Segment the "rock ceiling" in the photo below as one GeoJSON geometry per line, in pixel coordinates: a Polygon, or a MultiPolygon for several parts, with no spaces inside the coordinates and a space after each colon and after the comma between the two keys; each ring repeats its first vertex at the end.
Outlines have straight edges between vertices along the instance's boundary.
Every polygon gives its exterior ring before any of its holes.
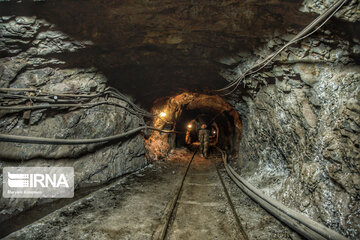
{"type": "Polygon", "coordinates": [[[109,84],[129,93],[144,102],[150,103],[159,96],[167,96],[183,90],[201,91],[221,87],[226,83],[218,73],[223,64],[221,60],[227,57],[238,58],[236,54],[240,52],[245,56],[254,48],[261,45],[261,39],[274,32],[283,32],[288,28],[299,30],[314,18],[314,14],[304,13],[300,11],[302,0],[286,0],[210,1],[206,0],[196,1],[148,1],[144,0],[134,1],[95,0],[83,1],[71,1],[23,1],[20,5],[14,1],[0,3],[1,15],[35,16],[39,19],[43,19],[55,25],[58,30],[65,33],[75,40],[90,41],[90,46],[75,52],[59,53],[56,57],[67,63],[62,68],[94,67],[106,75],[109,84]]]}

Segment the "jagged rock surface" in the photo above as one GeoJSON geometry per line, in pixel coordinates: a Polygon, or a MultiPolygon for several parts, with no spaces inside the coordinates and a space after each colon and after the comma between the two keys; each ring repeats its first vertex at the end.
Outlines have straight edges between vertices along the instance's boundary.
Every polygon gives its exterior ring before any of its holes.
{"type": "MultiPolygon", "coordinates": [[[[144,105],[151,106],[153,99],[171,95],[184,89],[193,91],[218,88],[225,82],[216,74],[221,67],[234,67],[240,62],[240,67],[221,73],[226,79],[231,80],[259,58],[268,54],[290,39],[302,28],[333,2],[329,0],[239,1],[197,1],[190,4],[179,1],[38,1],[11,1],[0,1],[0,87],[37,87],[47,91],[76,92],[99,92],[108,84],[130,93],[144,105]]],[[[329,24],[335,27],[292,46],[277,58],[275,66],[245,80],[246,94],[229,100],[242,116],[244,131],[239,161],[244,177],[273,197],[351,238],[358,236],[360,223],[359,216],[359,73],[359,0],[351,0],[336,16],[329,24]]],[[[0,155],[7,161],[0,161],[1,167],[20,163],[46,166],[50,164],[75,166],[77,185],[104,181],[145,165],[143,141],[139,136],[126,142],[109,145],[74,146],[36,146],[1,143],[0,155]]],[[[32,111],[29,123],[23,122],[21,114],[1,116],[0,124],[1,132],[48,137],[90,138],[119,133],[138,125],[140,119],[112,107],[97,107],[91,109],[66,112],[32,111]]],[[[18,200],[2,201],[0,207],[7,217],[32,206],[38,201],[18,200]]]]}
{"type": "MultiPolygon", "coordinates": [[[[34,17],[2,17],[0,21],[1,40],[0,51],[8,56],[0,59],[0,87],[13,88],[35,88],[44,92],[61,93],[96,93],[104,90],[107,80],[105,76],[93,68],[57,68],[64,62],[56,58],[57,54],[63,54],[78,51],[92,43],[85,41],[78,41],[55,29],[55,25],[34,17]]],[[[75,171],[75,188],[102,183],[141,168],[146,165],[145,150],[142,135],[135,136],[108,144],[74,145],[42,145],[7,143],[0,142],[0,164],[1,168],[8,166],[57,166],[73,166],[75,171]]],[[[101,105],[90,108],[63,110],[37,110],[31,111],[29,120],[23,118],[23,112],[15,113],[1,112],[0,129],[1,133],[7,134],[40,137],[70,139],[84,139],[104,137],[119,134],[139,126],[141,119],[116,106],[101,105]]],[[[0,221],[25,210],[43,201],[39,199],[10,199],[0,198],[0,221]]],[[[126,102],[115,99],[111,100],[123,106],[129,106],[126,102]]],[[[104,99],[98,99],[91,102],[100,101],[104,99]]]]}
{"type": "MultiPolygon", "coordinates": [[[[360,69],[358,64],[360,44],[358,40],[345,37],[345,33],[339,35],[327,29],[291,47],[275,59],[274,65],[244,80],[245,87],[251,95],[233,103],[243,117],[244,132],[240,147],[239,165],[243,176],[267,194],[281,201],[286,205],[299,211],[335,230],[351,238],[359,236],[360,231],[359,198],[360,183],[359,144],[360,122],[360,69]]],[[[268,39],[263,47],[255,50],[253,58],[243,62],[232,71],[223,72],[224,76],[232,79],[251,66],[259,58],[265,57],[295,35],[291,31],[285,35],[276,35],[268,39]]]]}
{"type": "MultiPolygon", "coordinates": [[[[125,1],[109,0],[105,3],[98,0],[80,1],[41,1],[37,2],[25,1],[10,1],[2,2],[0,12],[7,16],[36,16],[39,20],[54,24],[54,31],[59,31],[73,38],[77,41],[66,41],[67,44],[81,49],[56,56],[47,53],[48,43],[59,42],[59,38],[53,33],[52,38],[41,42],[41,57],[49,58],[61,67],[68,65],[77,67],[84,66],[95,67],[106,75],[109,84],[134,96],[145,106],[150,108],[153,101],[161,96],[171,96],[185,89],[200,91],[220,87],[226,83],[219,75],[218,71],[223,64],[222,59],[235,53],[241,49],[247,51],[261,44],[260,40],[266,35],[275,31],[284,32],[285,28],[291,26],[299,30],[315,17],[313,13],[300,12],[301,1],[288,0],[284,1],[264,0],[239,1],[229,0],[220,2],[204,0],[194,2],[172,1],[125,1]]],[[[25,49],[37,43],[32,40],[32,33],[26,38],[5,38],[7,48],[11,48],[12,56],[19,54],[18,45],[25,49]]],[[[30,24],[29,28],[39,27],[41,33],[46,30],[37,25],[30,24]]],[[[62,44],[57,44],[58,48],[62,48],[62,44]]]]}

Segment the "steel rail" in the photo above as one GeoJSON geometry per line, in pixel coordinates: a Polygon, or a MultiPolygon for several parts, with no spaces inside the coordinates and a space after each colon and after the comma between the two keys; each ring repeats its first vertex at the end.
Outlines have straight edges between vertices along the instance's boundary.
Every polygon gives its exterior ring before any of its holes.
{"type": "MultiPolygon", "coordinates": [[[[199,149],[196,149],[192,156],[191,160],[188,164],[180,184],[173,199],[172,200],[168,205],[165,211],[165,216],[162,220],[162,222],[159,226],[155,232],[152,237],[152,239],[157,240],[165,240],[167,235],[167,231],[172,217],[174,213],[180,196],[183,189],[184,183],[191,164],[198,150],[199,149]]],[[[237,222],[239,233],[241,236],[240,240],[247,240],[249,239],[244,229],[241,224],[229,194],[220,173],[216,165],[216,163],[214,163],[218,176],[229,204],[234,216],[236,222],[237,222]]]]}
{"type": "Polygon", "coordinates": [[[217,166],[214,162],[216,170],[222,186],[226,197],[227,199],[233,214],[238,227],[239,233],[241,234],[242,238],[242,240],[249,240],[249,238],[242,224],[241,223],[237,213],[234,205],[232,201],[229,193],[227,189],[223,179],[217,166]]]}
{"type": "Polygon", "coordinates": [[[231,179],[237,184],[240,189],[261,206],[281,221],[300,234],[308,239],[325,240],[345,240],[348,239],[336,232],[302,214],[287,207],[281,203],[264,195],[261,191],[253,186],[244,179],[238,174],[235,171],[227,162],[228,158],[227,154],[219,148],[218,149],[222,154],[223,161],[226,170],[231,179]]]}
{"type": "Polygon", "coordinates": [[[198,150],[197,147],[195,151],[192,156],[192,157],[187,166],[184,175],[174,197],[168,205],[165,211],[165,216],[162,220],[162,222],[159,226],[152,237],[152,239],[157,240],[165,240],[166,238],[167,233],[171,218],[173,215],[179,198],[187,175],[190,168],[190,166],[198,150]]]}
{"type": "Polygon", "coordinates": [[[130,130],[124,133],[106,137],[90,139],[56,139],[52,138],[34,137],[16,135],[0,134],[0,142],[15,142],[20,143],[39,144],[43,144],[64,145],[73,145],[86,144],[101,143],[128,137],[142,130],[151,130],[169,134],[174,133],[178,133],[175,131],[163,130],[148,126],[142,126],[130,130]]]}

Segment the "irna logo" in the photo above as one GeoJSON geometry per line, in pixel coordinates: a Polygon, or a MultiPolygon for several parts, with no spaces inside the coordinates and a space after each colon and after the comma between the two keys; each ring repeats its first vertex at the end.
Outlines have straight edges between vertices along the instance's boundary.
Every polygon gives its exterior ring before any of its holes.
{"type": "Polygon", "coordinates": [[[57,188],[62,187],[69,187],[69,185],[64,174],[52,174],[52,176],[48,174],[11,174],[13,173],[8,172],[8,183],[9,187],[17,188],[22,187],[28,187],[32,188],[41,187],[53,187],[57,188]]]}
{"type": "Polygon", "coordinates": [[[74,169],[71,167],[5,167],[3,170],[3,197],[8,198],[72,198],[74,194],[74,169]]]}

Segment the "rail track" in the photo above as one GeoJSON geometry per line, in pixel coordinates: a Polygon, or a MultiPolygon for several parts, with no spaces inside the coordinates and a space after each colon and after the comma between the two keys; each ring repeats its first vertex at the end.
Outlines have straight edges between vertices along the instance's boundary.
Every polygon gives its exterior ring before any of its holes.
{"type": "MultiPolygon", "coordinates": [[[[169,235],[171,226],[173,225],[177,218],[176,214],[179,207],[184,201],[180,200],[183,192],[186,191],[189,186],[184,184],[188,177],[189,171],[193,163],[194,158],[197,152],[196,150],[190,160],[188,164],[181,182],[172,201],[169,203],[167,208],[165,212],[165,216],[162,221],[161,225],[158,228],[153,237],[153,239],[169,239],[169,235]]],[[[209,159],[211,165],[210,168],[216,168],[216,176],[218,177],[217,181],[221,183],[219,184],[223,190],[223,194],[227,202],[227,206],[231,209],[232,216],[235,223],[232,227],[235,225],[235,229],[233,229],[236,234],[234,239],[245,240],[249,239],[240,221],[236,211],[233,203],[226,187],[223,179],[220,173],[217,165],[214,159],[209,159]]],[[[205,186],[206,184],[211,185],[205,181],[205,186]]]]}
{"type": "Polygon", "coordinates": [[[345,240],[348,239],[336,232],[317,222],[316,222],[304,215],[287,207],[281,203],[267,196],[253,186],[240,176],[228,163],[228,158],[227,153],[218,148],[216,148],[221,152],[223,161],[226,171],[229,176],[236,184],[239,188],[262,207],[275,217],[299,234],[304,237],[308,239],[325,240],[345,240]]]}
{"type": "Polygon", "coordinates": [[[51,238],[55,236],[61,236],[55,239],[62,239],[70,233],[80,235],[85,234],[84,229],[94,229],[99,236],[109,236],[108,228],[117,233],[116,238],[132,239],[244,239],[255,238],[262,235],[266,224],[271,227],[266,230],[271,235],[272,239],[294,239],[289,237],[289,233],[293,234],[298,239],[296,234],[283,227],[280,222],[264,220],[272,218],[264,210],[258,211],[256,202],[280,221],[307,239],[346,239],[339,234],[295,211],[286,207],[263,194],[240,177],[227,162],[227,154],[223,151],[218,149],[221,154],[213,158],[206,159],[196,156],[196,152],[191,155],[186,153],[177,155],[173,158],[180,156],[179,164],[167,164],[167,162],[160,163],[156,167],[145,169],[144,174],[134,175],[125,181],[125,179],[97,191],[92,194],[91,198],[83,198],[68,206],[58,210],[19,231],[14,233],[7,239],[24,239],[31,235],[30,239],[37,239],[45,234],[51,238]],[[59,226],[54,226],[54,222],[66,223],[64,226],[66,231],[59,231],[59,226]],[[94,219],[104,219],[104,222],[94,221],[89,221],[89,216],[95,216],[94,219]],[[251,198],[250,199],[240,192],[236,185],[251,198]],[[248,220],[246,215],[253,216],[252,220],[248,220]],[[111,210],[103,212],[104,207],[111,210]],[[127,216],[126,221],[121,217],[127,216]],[[165,177],[155,177],[161,175],[165,177]],[[231,178],[235,184],[231,183],[231,178]]]}
{"type": "MultiPolygon", "coordinates": [[[[217,149],[221,156],[223,164],[228,175],[240,189],[254,201],[271,214],[300,235],[308,239],[324,239],[339,240],[346,239],[345,237],[319,223],[314,221],[303,215],[266,196],[259,190],[254,187],[238,175],[232,167],[227,163],[228,159],[226,152],[218,148],[217,149]]],[[[177,220],[177,211],[184,201],[181,201],[182,194],[188,190],[189,185],[184,184],[188,177],[189,171],[193,163],[194,158],[197,152],[195,151],[188,164],[180,184],[177,189],[175,196],[166,208],[165,215],[162,220],[160,225],[153,236],[153,239],[157,239],[161,240],[165,239],[169,239],[170,232],[172,227],[177,220]]],[[[218,180],[221,184],[223,193],[227,203],[231,210],[233,219],[236,224],[232,226],[235,230],[237,235],[235,239],[245,240],[249,239],[247,234],[243,227],[227,189],[223,178],[220,173],[219,168],[220,164],[216,164],[215,160],[209,159],[212,165],[216,170],[218,180]]]]}

